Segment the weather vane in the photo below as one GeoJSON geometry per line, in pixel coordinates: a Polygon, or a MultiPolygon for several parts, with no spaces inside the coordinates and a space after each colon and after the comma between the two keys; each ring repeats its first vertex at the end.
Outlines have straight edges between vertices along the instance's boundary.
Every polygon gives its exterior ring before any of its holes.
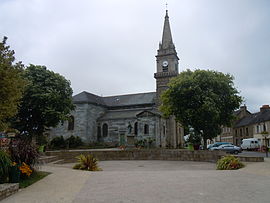
{"type": "Polygon", "coordinates": [[[165,6],[166,4],[166,11],[168,8],[168,3],[166,2],[165,6]]]}

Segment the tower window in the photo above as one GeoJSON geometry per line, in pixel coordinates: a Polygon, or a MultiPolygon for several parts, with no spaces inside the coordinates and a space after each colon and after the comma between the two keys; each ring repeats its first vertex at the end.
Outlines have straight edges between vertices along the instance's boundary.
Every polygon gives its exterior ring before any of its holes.
{"type": "Polygon", "coordinates": [[[179,72],[178,71],[178,64],[175,64],[175,71],[179,72]]]}
{"type": "Polygon", "coordinates": [[[103,137],[107,137],[108,135],[108,126],[105,122],[105,124],[103,124],[102,129],[103,137]]]}
{"type": "Polygon", "coordinates": [[[149,126],[150,125],[146,124],[144,126],[144,134],[149,134],[149,126]]]}
{"type": "Polygon", "coordinates": [[[163,72],[168,72],[168,67],[163,67],[163,72]]]}
{"type": "Polygon", "coordinates": [[[69,130],[74,130],[74,116],[70,116],[69,118],[68,125],[68,130],[71,131],[69,130]]]}

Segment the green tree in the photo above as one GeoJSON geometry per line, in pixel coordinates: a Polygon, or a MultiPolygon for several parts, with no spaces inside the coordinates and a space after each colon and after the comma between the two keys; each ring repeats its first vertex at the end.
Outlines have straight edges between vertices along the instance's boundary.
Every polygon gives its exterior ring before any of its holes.
{"type": "Polygon", "coordinates": [[[233,76],[219,72],[208,70],[196,70],[194,71],[188,70],[183,72],[178,76],[170,81],[168,89],[162,94],[162,100],[161,111],[166,115],[164,116],[174,115],[177,120],[184,126],[191,126],[194,128],[195,132],[201,134],[204,141],[204,146],[206,149],[206,140],[216,137],[220,132],[220,125],[230,126],[233,119],[234,118],[233,113],[240,105],[242,101],[242,98],[237,90],[234,86],[233,80],[233,76]]]}
{"type": "Polygon", "coordinates": [[[2,42],[0,44],[0,132],[6,129],[8,125],[8,120],[12,117],[17,113],[18,105],[22,96],[25,84],[26,84],[21,75],[23,71],[23,66],[21,62],[15,63],[14,51],[9,49],[11,47],[6,45],[7,37],[4,37],[2,42]]]}
{"type": "Polygon", "coordinates": [[[74,109],[74,106],[72,102],[72,90],[70,86],[70,82],[60,75],[49,70],[44,66],[40,66],[30,65],[25,70],[23,75],[28,81],[22,100],[18,114],[14,123],[14,126],[23,133],[28,134],[30,138],[34,136],[42,136],[43,132],[49,127],[55,127],[59,122],[67,119],[70,111],[74,109]]]}

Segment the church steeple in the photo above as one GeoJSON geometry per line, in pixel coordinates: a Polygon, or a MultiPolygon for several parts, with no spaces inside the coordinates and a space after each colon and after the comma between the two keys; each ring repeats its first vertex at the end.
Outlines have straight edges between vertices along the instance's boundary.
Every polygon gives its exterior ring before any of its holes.
{"type": "Polygon", "coordinates": [[[178,61],[179,59],[173,43],[168,14],[168,10],[166,10],[166,12],[164,24],[163,29],[162,40],[157,51],[156,60],[157,67],[157,71],[154,75],[156,82],[157,102],[157,106],[161,105],[160,104],[160,96],[164,90],[168,89],[168,84],[171,78],[177,76],[178,74],[178,61]]]}
{"type": "Polygon", "coordinates": [[[177,55],[173,41],[170,26],[168,12],[168,10],[166,10],[166,13],[164,23],[163,29],[162,40],[160,44],[159,45],[158,55],[169,54],[175,54],[178,59],[177,55]]]}
{"type": "Polygon", "coordinates": [[[166,10],[165,20],[164,23],[163,32],[162,39],[161,48],[164,49],[171,47],[174,47],[172,38],[170,26],[169,21],[168,10],[166,10]]]}

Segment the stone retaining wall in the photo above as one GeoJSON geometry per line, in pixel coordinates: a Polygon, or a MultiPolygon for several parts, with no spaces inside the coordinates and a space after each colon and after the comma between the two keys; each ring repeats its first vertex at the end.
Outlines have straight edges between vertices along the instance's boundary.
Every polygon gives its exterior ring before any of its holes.
{"type": "Polygon", "coordinates": [[[139,150],[135,149],[130,150],[103,150],[105,151],[97,150],[77,150],[55,151],[50,151],[46,152],[46,155],[51,156],[56,156],[61,159],[66,163],[76,162],[76,156],[83,154],[92,154],[101,161],[106,160],[162,160],[185,161],[192,161],[211,162],[215,162],[222,156],[227,155],[223,152],[217,151],[194,151],[174,149],[141,149],[139,150]]]}
{"type": "Polygon", "coordinates": [[[240,161],[245,162],[264,162],[264,157],[253,157],[241,156],[237,156],[235,157],[239,158],[240,161]]]}
{"type": "Polygon", "coordinates": [[[0,201],[9,196],[13,194],[19,190],[19,184],[17,183],[6,183],[4,184],[0,184],[0,201]]]}

